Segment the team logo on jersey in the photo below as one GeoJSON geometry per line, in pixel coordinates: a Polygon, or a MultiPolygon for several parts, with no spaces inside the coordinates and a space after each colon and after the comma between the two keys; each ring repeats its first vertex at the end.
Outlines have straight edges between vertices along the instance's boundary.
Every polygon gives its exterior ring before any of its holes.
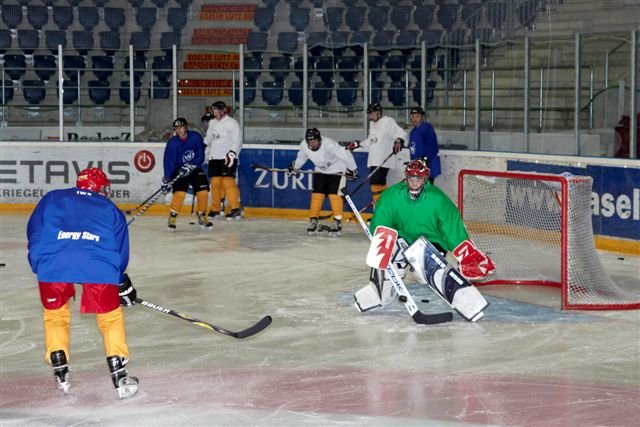
{"type": "Polygon", "coordinates": [[[189,150],[185,152],[182,157],[183,163],[191,163],[194,158],[195,158],[195,153],[193,150],[189,150]]]}

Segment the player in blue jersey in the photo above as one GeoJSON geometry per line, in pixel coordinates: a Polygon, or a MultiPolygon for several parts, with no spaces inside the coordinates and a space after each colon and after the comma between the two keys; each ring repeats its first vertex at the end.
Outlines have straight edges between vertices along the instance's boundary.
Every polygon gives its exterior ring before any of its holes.
{"type": "Polygon", "coordinates": [[[183,118],[178,118],[172,123],[176,134],[167,141],[164,153],[164,175],[162,181],[162,191],[166,193],[173,190],[173,196],[171,204],[168,225],[170,231],[175,231],[177,218],[189,188],[191,186],[197,200],[197,215],[200,226],[205,229],[212,229],[212,224],[207,218],[206,214],[209,186],[207,178],[201,166],[204,161],[205,146],[201,135],[194,131],[188,130],[188,121],[183,118]],[[173,185],[169,183],[177,178],[173,185]]]}
{"type": "Polygon", "coordinates": [[[129,259],[129,241],[127,225],[124,215],[108,197],[110,190],[110,181],[100,169],[90,168],[79,172],[75,188],[50,191],[39,201],[27,224],[28,250],[28,259],[33,272],[37,275],[41,300],[44,308],[45,360],[52,365],[58,388],[67,394],[70,388],[69,375],[70,312],[69,299],[75,296],[75,282],[83,286],[80,313],[95,313],[98,327],[102,335],[107,361],[114,385],[120,398],[127,398],[137,393],[138,379],[128,375],[125,366],[129,360],[129,351],[126,340],[124,318],[121,305],[130,306],[135,304],[136,292],[126,272],[129,259]]]}
{"type": "Polygon", "coordinates": [[[410,121],[414,127],[410,132],[409,138],[410,160],[422,159],[425,160],[430,170],[430,174],[429,181],[433,184],[436,177],[441,174],[441,167],[440,162],[438,140],[434,129],[432,125],[424,120],[425,116],[425,112],[422,107],[413,107],[410,111],[410,121]]]}

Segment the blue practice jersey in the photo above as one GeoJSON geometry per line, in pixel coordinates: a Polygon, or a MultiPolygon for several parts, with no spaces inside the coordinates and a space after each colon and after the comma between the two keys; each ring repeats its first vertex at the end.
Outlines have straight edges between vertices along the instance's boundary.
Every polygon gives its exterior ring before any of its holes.
{"type": "Polygon", "coordinates": [[[420,158],[427,158],[429,162],[430,174],[430,178],[434,179],[441,174],[441,169],[439,153],[439,148],[436,134],[432,125],[427,122],[422,122],[418,127],[414,127],[410,132],[409,145],[411,161],[420,158]]]}
{"type": "Polygon", "coordinates": [[[200,134],[194,131],[187,131],[186,139],[182,140],[176,134],[169,139],[165,148],[163,161],[164,165],[164,177],[170,180],[175,178],[181,166],[185,164],[191,164],[196,167],[201,167],[204,162],[205,146],[202,138],[200,134]]]}
{"type": "Polygon", "coordinates": [[[117,285],[121,283],[129,261],[129,241],[127,224],[124,215],[108,198],[88,190],[70,188],[49,192],[41,199],[31,216],[27,226],[28,248],[28,258],[33,272],[37,274],[39,282],[61,282],[111,284],[117,285]]]}

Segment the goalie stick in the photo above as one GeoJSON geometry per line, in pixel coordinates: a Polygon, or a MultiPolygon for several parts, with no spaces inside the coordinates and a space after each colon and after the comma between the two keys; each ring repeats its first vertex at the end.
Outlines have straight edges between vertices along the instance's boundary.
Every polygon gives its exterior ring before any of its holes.
{"type": "Polygon", "coordinates": [[[239,339],[247,338],[257,334],[269,326],[272,322],[271,316],[267,315],[255,324],[243,330],[235,332],[189,316],[175,311],[171,309],[163,307],[140,298],[136,298],[136,303],[140,304],[146,307],[159,312],[173,316],[191,323],[222,334],[228,336],[239,339]]]}
{"type": "MultiPolygon", "coordinates": [[[[453,320],[453,316],[451,312],[447,312],[434,314],[426,314],[421,312],[418,308],[413,298],[402,281],[397,272],[393,263],[390,263],[385,270],[387,275],[391,281],[405,307],[416,324],[434,324],[445,323],[453,320]]],[[[353,202],[349,194],[344,196],[370,241],[373,237],[353,202]]]]}

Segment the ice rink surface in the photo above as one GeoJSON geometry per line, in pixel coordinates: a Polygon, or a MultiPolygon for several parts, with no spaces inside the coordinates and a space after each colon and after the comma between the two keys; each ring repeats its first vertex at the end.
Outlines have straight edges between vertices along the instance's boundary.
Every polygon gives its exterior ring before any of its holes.
{"type": "MultiPolygon", "coordinates": [[[[353,293],[368,282],[368,269],[364,263],[368,242],[358,224],[345,224],[342,238],[305,235],[306,222],[249,218],[239,222],[215,221],[213,231],[203,231],[187,216],[180,216],[176,233],[166,231],[166,217],[141,217],[130,226],[132,253],[128,271],[141,298],[229,329],[242,330],[269,313],[274,323],[259,335],[240,341],[141,306],[126,309],[128,341],[131,352],[130,373],[140,378],[140,393],[127,401],[118,400],[111,382],[94,316],[79,314],[79,300],[72,305],[71,392],[67,397],[55,388],[51,368],[45,365],[41,308],[35,278],[26,262],[26,215],[2,215],[0,219],[0,281],[0,426],[13,426],[545,426],[637,426],[640,419],[640,310],[616,311],[560,311],[560,290],[535,287],[481,287],[490,305],[479,323],[468,323],[456,314],[452,323],[432,326],[415,325],[400,302],[382,311],[359,314],[353,306],[353,293]]],[[[608,271],[625,286],[640,292],[640,257],[601,254],[608,271]]],[[[407,282],[416,300],[429,299],[420,306],[423,312],[442,312],[448,308],[425,287],[407,282]]]]}

